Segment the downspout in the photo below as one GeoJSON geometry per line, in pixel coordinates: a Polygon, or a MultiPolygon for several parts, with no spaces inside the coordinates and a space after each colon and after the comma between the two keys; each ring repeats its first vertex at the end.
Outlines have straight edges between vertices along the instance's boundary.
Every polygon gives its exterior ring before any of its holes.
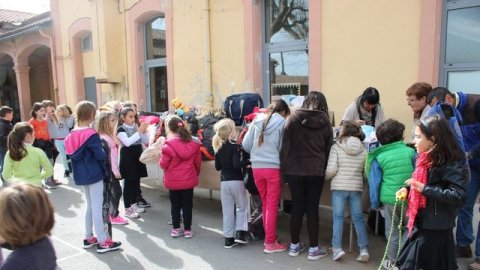
{"type": "Polygon", "coordinates": [[[214,103],[214,91],[212,85],[212,81],[211,58],[211,50],[210,27],[210,0],[204,0],[204,16],[205,38],[205,50],[204,54],[205,60],[205,89],[208,94],[206,100],[206,105],[213,107],[214,103]]]}
{"type": "Polygon", "coordinates": [[[54,35],[54,31],[52,31],[52,36],[49,35],[44,32],[43,29],[39,29],[39,32],[41,36],[48,38],[51,48],[51,60],[53,80],[53,85],[55,98],[55,102],[56,104],[60,103],[58,85],[58,78],[56,62],[56,53],[55,44],[53,36],[54,35]]]}

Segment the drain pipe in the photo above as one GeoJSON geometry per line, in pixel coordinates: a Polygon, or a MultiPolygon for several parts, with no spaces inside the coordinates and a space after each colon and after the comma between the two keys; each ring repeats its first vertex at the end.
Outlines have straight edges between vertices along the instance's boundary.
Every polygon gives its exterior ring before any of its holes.
{"type": "Polygon", "coordinates": [[[211,49],[210,26],[210,0],[204,0],[204,16],[205,44],[205,50],[204,54],[205,60],[205,89],[207,94],[206,99],[206,105],[212,107],[213,107],[214,103],[214,97],[213,93],[214,93],[212,85],[212,80],[211,57],[211,49]]]}

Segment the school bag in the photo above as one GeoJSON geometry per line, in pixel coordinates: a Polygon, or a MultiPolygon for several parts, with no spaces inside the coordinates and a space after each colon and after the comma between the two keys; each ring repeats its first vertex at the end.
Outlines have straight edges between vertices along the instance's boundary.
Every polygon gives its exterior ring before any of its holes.
{"type": "Polygon", "coordinates": [[[460,127],[462,120],[461,114],[455,108],[448,104],[440,102],[438,102],[434,105],[433,105],[428,113],[428,116],[438,115],[442,118],[446,119],[448,122],[452,132],[458,144],[463,152],[465,152],[464,141],[463,143],[463,138],[460,127]]]}
{"type": "Polygon", "coordinates": [[[200,150],[202,154],[202,160],[214,160],[215,153],[213,149],[212,143],[212,139],[215,134],[214,127],[215,123],[216,123],[221,119],[212,115],[206,115],[198,120],[198,128],[197,135],[202,144],[200,150]]]}
{"type": "Polygon", "coordinates": [[[252,113],[255,107],[263,108],[263,102],[262,98],[259,94],[255,93],[243,93],[239,94],[232,95],[227,97],[224,103],[223,109],[228,118],[232,119],[235,122],[236,126],[241,126],[243,122],[244,117],[252,113]]]}

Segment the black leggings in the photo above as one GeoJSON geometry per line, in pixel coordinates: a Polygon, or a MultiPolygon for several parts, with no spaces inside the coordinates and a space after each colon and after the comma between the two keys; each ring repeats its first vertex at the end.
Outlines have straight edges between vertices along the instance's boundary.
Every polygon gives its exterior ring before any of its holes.
{"type": "Polygon", "coordinates": [[[124,179],[124,183],[123,196],[125,209],[129,208],[131,205],[137,202],[137,199],[140,193],[140,177],[136,178],[126,178],[124,179]]]}
{"type": "Polygon", "coordinates": [[[172,223],[174,229],[180,228],[180,213],[182,210],[183,216],[183,222],[185,230],[191,230],[192,219],[193,197],[193,187],[192,189],[180,190],[170,190],[169,192],[171,205],[171,209],[172,223]]]}
{"type": "Polygon", "coordinates": [[[289,188],[290,188],[292,200],[291,222],[291,243],[299,243],[299,237],[302,225],[303,217],[306,211],[307,217],[307,225],[310,247],[314,247],[318,246],[319,215],[319,202],[324,182],[324,177],[314,176],[287,176],[289,188]]]}
{"type": "Polygon", "coordinates": [[[118,179],[113,178],[111,181],[110,198],[110,213],[112,217],[117,217],[119,214],[119,207],[120,199],[122,195],[122,189],[120,183],[118,179]]]}

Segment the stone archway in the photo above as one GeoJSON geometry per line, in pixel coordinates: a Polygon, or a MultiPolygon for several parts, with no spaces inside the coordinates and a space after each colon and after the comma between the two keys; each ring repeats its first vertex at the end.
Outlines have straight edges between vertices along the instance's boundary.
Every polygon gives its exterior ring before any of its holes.
{"type": "Polygon", "coordinates": [[[8,106],[14,109],[14,117],[13,122],[16,122],[20,121],[20,108],[18,96],[18,91],[13,58],[9,55],[0,53],[0,105],[4,106],[8,106]]]}

